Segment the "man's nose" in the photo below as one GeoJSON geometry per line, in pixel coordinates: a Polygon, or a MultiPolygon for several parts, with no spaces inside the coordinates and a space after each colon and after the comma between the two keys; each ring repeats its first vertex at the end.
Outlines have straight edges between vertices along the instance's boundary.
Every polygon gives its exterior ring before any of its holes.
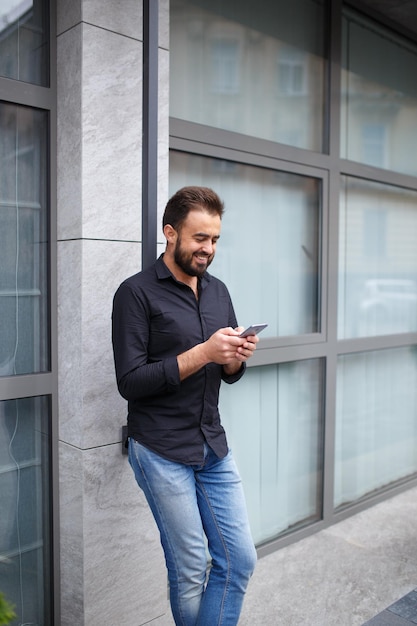
{"type": "Polygon", "coordinates": [[[209,255],[213,253],[214,247],[212,243],[213,242],[205,242],[203,245],[203,250],[205,253],[209,255]]]}

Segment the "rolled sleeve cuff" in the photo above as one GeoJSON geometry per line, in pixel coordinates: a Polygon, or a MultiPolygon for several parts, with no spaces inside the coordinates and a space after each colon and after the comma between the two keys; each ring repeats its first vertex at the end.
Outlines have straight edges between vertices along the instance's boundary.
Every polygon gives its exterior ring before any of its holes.
{"type": "Polygon", "coordinates": [[[177,391],[180,385],[180,376],[177,358],[175,357],[170,357],[166,359],[164,364],[167,392],[173,392],[177,391]]]}
{"type": "Polygon", "coordinates": [[[222,379],[225,383],[230,384],[232,384],[238,381],[244,374],[246,370],[246,363],[242,363],[241,367],[235,374],[231,375],[227,375],[223,368],[222,375],[222,379]]]}

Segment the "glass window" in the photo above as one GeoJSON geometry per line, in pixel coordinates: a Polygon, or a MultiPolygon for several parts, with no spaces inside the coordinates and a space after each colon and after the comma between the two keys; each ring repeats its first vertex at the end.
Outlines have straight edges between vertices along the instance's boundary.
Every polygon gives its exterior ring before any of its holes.
{"type": "Polygon", "coordinates": [[[0,75],[9,78],[44,86],[49,86],[49,38],[47,22],[47,0],[2,0],[0,8],[0,75]]]}
{"type": "Polygon", "coordinates": [[[341,153],[342,157],[355,161],[412,175],[417,175],[417,162],[415,158],[415,147],[417,143],[417,91],[416,87],[417,65],[417,45],[366,19],[351,11],[346,11],[343,22],[342,98],[341,153]]]}
{"type": "Polygon", "coordinates": [[[334,503],[335,507],[350,503],[386,485],[414,474],[417,470],[417,346],[341,356],[338,363],[335,462],[335,482],[334,503]]]}
{"type": "Polygon", "coordinates": [[[243,381],[234,385],[223,385],[221,389],[220,406],[221,417],[228,434],[228,440],[242,476],[254,540],[259,544],[274,538],[288,530],[321,519],[322,431],[322,364],[320,360],[307,360],[276,365],[248,368],[243,381]]]}
{"type": "Polygon", "coordinates": [[[0,131],[2,138],[0,145],[0,248],[2,252],[2,261],[0,268],[0,375],[13,375],[46,371],[49,366],[48,312],[48,240],[47,181],[47,116],[45,112],[29,108],[0,103],[0,131]]]}
{"type": "Polygon", "coordinates": [[[51,574],[50,567],[50,510],[49,409],[48,397],[38,397],[0,402],[0,498],[1,504],[0,527],[0,589],[14,606],[19,624],[52,624],[50,609],[51,574]]]}
{"type": "Polygon", "coordinates": [[[171,0],[170,17],[171,30],[170,37],[171,64],[170,71],[170,113],[173,117],[312,150],[322,151],[325,64],[324,57],[324,2],[312,0],[262,0],[256,3],[245,0],[233,0],[226,2],[219,0],[171,0]]]}
{"type": "Polygon", "coordinates": [[[382,335],[417,331],[417,192],[387,185],[343,176],[341,188],[339,248],[339,285],[338,330],[339,338],[382,335]]]}
{"type": "Polygon", "coordinates": [[[221,38],[213,38],[211,45],[211,88],[212,92],[221,94],[230,93],[238,93],[240,80],[239,74],[240,70],[239,56],[240,48],[238,40],[221,38]]]}
{"type": "Polygon", "coordinates": [[[221,236],[214,261],[210,271],[225,282],[231,293],[239,323],[245,326],[258,322],[266,322],[270,324],[261,337],[305,334],[319,331],[319,261],[320,181],[309,177],[172,151],[170,155],[170,186],[172,194],[182,186],[192,184],[210,186],[217,192],[225,203],[226,212],[223,220],[221,236]]]}

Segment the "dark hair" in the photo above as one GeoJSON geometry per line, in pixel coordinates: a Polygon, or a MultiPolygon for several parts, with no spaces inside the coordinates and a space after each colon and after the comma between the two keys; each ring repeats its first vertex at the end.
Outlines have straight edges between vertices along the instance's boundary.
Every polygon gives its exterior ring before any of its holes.
{"type": "Polygon", "coordinates": [[[163,217],[163,227],[168,224],[178,231],[187,217],[188,213],[194,209],[204,210],[213,215],[218,214],[221,219],[224,212],[224,205],[217,194],[211,189],[206,187],[192,186],[188,186],[180,189],[170,198],[166,206],[163,217]]]}

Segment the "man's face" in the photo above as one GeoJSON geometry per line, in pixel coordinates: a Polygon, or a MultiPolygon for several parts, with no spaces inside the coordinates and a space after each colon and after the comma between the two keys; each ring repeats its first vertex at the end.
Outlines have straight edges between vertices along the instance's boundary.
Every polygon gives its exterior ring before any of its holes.
{"type": "Polygon", "coordinates": [[[202,276],[211,263],[215,255],[216,244],[220,236],[221,224],[220,216],[216,215],[212,215],[204,211],[196,210],[191,210],[178,233],[178,237],[175,245],[174,254],[174,260],[178,267],[185,273],[190,276],[202,276]]]}

